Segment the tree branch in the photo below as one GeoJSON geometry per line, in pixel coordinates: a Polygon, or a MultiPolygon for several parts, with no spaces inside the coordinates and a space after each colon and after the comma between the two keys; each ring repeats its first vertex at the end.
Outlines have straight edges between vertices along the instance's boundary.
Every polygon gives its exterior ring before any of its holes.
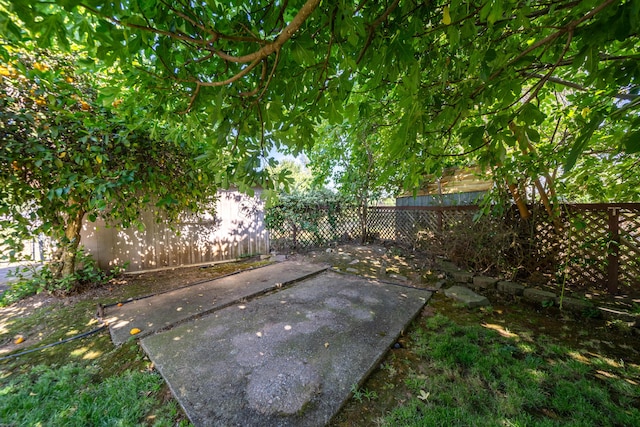
{"type": "Polygon", "coordinates": [[[359,64],[374,38],[375,32],[378,26],[388,18],[388,17],[399,4],[399,0],[394,0],[390,6],[386,9],[382,15],[381,15],[374,21],[369,25],[368,37],[356,61],[356,64],[359,64]]]}
{"type": "Polygon", "coordinates": [[[265,58],[258,58],[239,72],[227,79],[221,81],[207,82],[196,79],[179,79],[179,81],[194,83],[200,84],[201,86],[214,87],[218,87],[227,85],[233,83],[238,80],[245,76],[259,64],[265,58]]]}
{"type": "Polygon", "coordinates": [[[83,3],[79,5],[92,13],[114,24],[129,28],[145,31],[179,40],[188,41],[200,45],[208,45],[215,42],[217,38],[209,40],[201,39],[197,39],[190,36],[163,30],[154,27],[135,24],[123,21],[115,17],[109,16],[102,13],[100,11],[83,3]]]}
{"type": "Polygon", "coordinates": [[[193,106],[194,103],[199,93],[201,88],[201,84],[197,83],[196,84],[196,88],[192,96],[191,95],[190,101],[187,107],[183,112],[179,113],[180,114],[185,114],[189,112],[193,106]]]}
{"type": "MultiPolygon", "coordinates": [[[[242,92],[238,94],[241,97],[249,97],[257,94],[260,90],[262,86],[262,83],[259,83],[253,90],[246,92],[242,92]]],[[[260,82],[264,82],[266,77],[266,72],[267,68],[266,64],[267,60],[265,59],[263,60],[262,61],[262,70],[260,80],[260,82]]]]}
{"type": "Polygon", "coordinates": [[[175,14],[184,20],[190,23],[195,27],[213,36],[216,40],[220,35],[219,33],[207,27],[202,23],[198,22],[187,15],[173,7],[168,1],[162,0],[162,3],[170,10],[175,14]]]}
{"type": "Polygon", "coordinates": [[[545,84],[549,79],[557,68],[559,64],[564,58],[570,46],[573,39],[573,27],[568,32],[567,40],[564,47],[555,64],[551,68],[539,81],[536,85],[533,93],[529,99],[529,101],[537,96],[540,91],[545,84]]]}
{"type": "Polygon", "coordinates": [[[238,56],[229,55],[221,51],[215,51],[220,58],[227,61],[237,63],[245,63],[263,59],[280,49],[300,28],[313,11],[318,7],[320,0],[308,0],[300,9],[297,14],[278,36],[275,41],[262,47],[258,50],[248,55],[238,56]]]}
{"type": "MultiPolygon", "coordinates": [[[[550,75],[547,79],[549,82],[572,88],[584,92],[590,89],[579,84],[556,77],[550,75]]],[[[612,95],[614,98],[624,100],[633,100],[637,99],[640,95],[632,94],[617,93],[612,95]]],[[[546,76],[538,73],[527,73],[523,75],[526,77],[540,78],[541,79],[546,76]]]]}

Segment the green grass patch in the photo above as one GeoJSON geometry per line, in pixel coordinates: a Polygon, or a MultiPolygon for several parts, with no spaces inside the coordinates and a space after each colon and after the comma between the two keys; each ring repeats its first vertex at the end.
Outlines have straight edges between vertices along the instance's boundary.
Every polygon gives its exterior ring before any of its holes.
{"type": "MultiPolygon", "coordinates": [[[[155,396],[163,386],[163,380],[157,373],[130,371],[101,381],[97,367],[85,366],[71,363],[60,367],[34,366],[29,373],[19,375],[0,388],[0,425],[41,425],[92,426],[137,425],[148,415],[155,405],[155,396]]],[[[167,407],[162,414],[151,414],[155,425],[172,425],[171,416],[175,414],[167,407]]]]}
{"type": "Polygon", "coordinates": [[[493,330],[476,325],[459,326],[442,315],[436,315],[412,332],[410,347],[418,358],[421,373],[410,371],[404,382],[413,397],[390,412],[381,422],[388,426],[495,426],[499,425],[522,426],[617,426],[640,425],[640,411],[638,407],[638,385],[640,374],[636,365],[629,366],[599,357],[591,353],[581,353],[550,342],[525,342],[514,333],[506,337],[493,330]]]}
{"type": "MultiPolygon", "coordinates": [[[[167,387],[158,373],[153,371],[151,364],[135,339],[115,348],[106,329],[93,335],[16,357],[1,352],[0,369],[0,426],[177,426],[190,425],[177,402],[171,398],[167,387]]],[[[0,349],[10,349],[13,354],[54,344],[96,328],[100,323],[94,318],[98,302],[104,303],[115,302],[164,291],[196,281],[213,278],[266,263],[246,262],[223,264],[205,269],[182,270],[190,275],[185,278],[169,271],[147,275],[146,281],[136,277],[133,285],[113,283],[93,294],[79,295],[74,300],[53,298],[35,306],[16,304],[0,309],[0,349]],[[24,336],[24,342],[18,346],[13,345],[16,336],[24,336]],[[184,280],[176,284],[175,276],[184,280]]]]}

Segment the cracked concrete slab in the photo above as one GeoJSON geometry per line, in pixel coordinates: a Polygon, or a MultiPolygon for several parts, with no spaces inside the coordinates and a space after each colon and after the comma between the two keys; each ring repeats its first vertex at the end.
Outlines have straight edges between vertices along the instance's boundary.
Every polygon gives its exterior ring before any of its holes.
{"type": "Polygon", "coordinates": [[[104,309],[103,318],[108,322],[113,344],[120,345],[131,338],[130,332],[134,327],[141,331],[135,338],[140,338],[168,328],[190,319],[225,307],[238,301],[254,297],[324,271],[328,266],[295,261],[286,261],[231,275],[125,303],[120,306],[115,305],[104,309]]]}
{"type": "Polygon", "coordinates": [[[287,288],[241,304],[237,304],[182,324],[170,330],[149,336],[141,340],[142,346],[167,382],[193,424],[199,426],[318,426],[327,424],[349,397],[352,386],[361,384],[428,300],[432,292],[331,272],[324,272],[287,288]]]}

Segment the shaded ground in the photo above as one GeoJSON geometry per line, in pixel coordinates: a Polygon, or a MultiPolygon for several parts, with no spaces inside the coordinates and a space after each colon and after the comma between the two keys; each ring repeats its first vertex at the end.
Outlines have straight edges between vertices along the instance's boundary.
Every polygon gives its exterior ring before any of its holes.
{"type": "Polygon", "coordinates": [[[196,267],[178,268],[155,272],[123,276],[110,282],[107,286],[85,290],[83,293],[63,298],[53,296],[47,293],[38,294],[20,301],[8,307],[0,307],[0,357],[10,352],[23,350],[36,346],[51,343],[94,328],[98,323],[95,317],[99,303],[107,304],[170,290],[198,281],[216,278],[235,272],[268,264],[268,262],[254,259],[239,262],[220,264],[210,267],[196,267]],[[21,344],[15,345],[13,340],[19,335],[25,339],[21,344]]]}
{"type": "MultiPolygon", "coordinates": [[[[400,340],[401,348],[392,351],[362,387],[363,393],[348,403],[333,421],[333,425],[377,425],[380,415],[411,398],[411,391],[404,382],[420,367],[409,335],[435,313],[442,313],[462,325],[468,324],[483,325],[507,336],[515,335],[525,339],[555,342],[628,364],[640,364],[640,342],[637,331],[624,323],[561,312],[555,307],[545,307],[487,294],[492,304],[491,308],[469,310],[437,293],[431,299],[428,306],[400,340]]],[[[105,287],[65,299],[39,295],[0,310],[0,357],[7,352],[57,340],[92,327],[91,320],[98,302],[113,302],[170,289],[192,282],[219,276],[255,264],[243,263],[219,266],[214,269],[186,268],[126,277],[105,287]],[[12,343],[16,334],[24,334],[27,338],[24,343],[17,346],[12,343]]],[[[341,246],[330,251],[320,250],[306,254],[304,258],[312,262],[327,262],[345,271],[402,283],[410,283],[414,286],[429,288],[441,279],[441,273],[430,264],[429,260],[418,254],[404,254],[401,250],[376,246],[341,246]]],[[[104,332],[80,343],[58,346],[51,350],[0,366],[0,376],[23,370],[36,363],[63,363],[72,359],[100,360],[104,367],[103,375],[139,366],[137,345],[125,345],[116,350],[111,343],[108,334],[104,332]]]]}

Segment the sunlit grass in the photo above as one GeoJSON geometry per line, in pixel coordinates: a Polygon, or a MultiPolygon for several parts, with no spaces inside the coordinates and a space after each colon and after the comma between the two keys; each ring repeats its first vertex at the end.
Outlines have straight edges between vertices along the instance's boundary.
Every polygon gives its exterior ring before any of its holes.
{"type": "Polygon", "coordinates": [[[637,400],[640,395],[640,390],[637,386],[640,376],[637,367],[596,354],[570,349],[543,339],[536,343],[523,341],[521,337],[498,325],[459,326],[442,315],[436,315],[414,330],[411,336],[410,349],[419,359],[420,370],[428,374],[418,374],[416,370],[409,370],[404,383],[413,396],[381,419],[381,424],[388,426],[583,426],[619,426],[640,425],[640,413],[637,400]]]}

